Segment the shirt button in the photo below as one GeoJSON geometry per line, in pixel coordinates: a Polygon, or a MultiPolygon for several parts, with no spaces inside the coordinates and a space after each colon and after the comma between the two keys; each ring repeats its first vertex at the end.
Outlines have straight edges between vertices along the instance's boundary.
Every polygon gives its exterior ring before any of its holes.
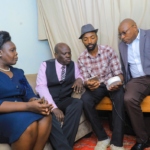
{"type": "Polygon", "coordinates": [[[19,87],[17,84],[16,88],[18,89],[19,87]]]}

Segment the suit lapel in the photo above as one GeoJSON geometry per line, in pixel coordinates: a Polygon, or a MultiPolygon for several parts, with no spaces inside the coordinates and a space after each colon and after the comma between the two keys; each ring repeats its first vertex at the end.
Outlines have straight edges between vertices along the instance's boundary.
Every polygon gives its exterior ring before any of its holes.
{"type": "Polygon", "coordinates": [[[55,67],[54,69],[56,70],[53,72],[54,78],[56,77],[58,79],[56,79],[58,83],[59,81],[56,68],[56,61],[53,62],[55,67]]]}
{"type": "Polygon", "coordinates": [[[140,54],[142,66],[143,66],[144,60],[144,48],[146,36],[145,37],[146,34],[144,30],[140,29],[140,40],[139,44],[141,44],[139,46],[140,50],[140,54]]]}
{"type": "Polygon", "coordinates": [[[128,48],[126,44],[122,42],[122,49],[121,50],[122,60],[124,64],[126,72],[127,72],[128,62],[127,53],[128,55],[128,48]]]}

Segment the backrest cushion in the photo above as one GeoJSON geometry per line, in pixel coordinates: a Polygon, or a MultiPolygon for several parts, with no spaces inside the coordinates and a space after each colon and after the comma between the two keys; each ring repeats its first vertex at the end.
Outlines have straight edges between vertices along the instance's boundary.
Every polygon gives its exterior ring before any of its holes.
{"type": "Polygon", "coordinates": [[[37,74],[27,74],[29,75],[25,75],[25,76],[27,79],[35,94],[37,95],[37,94],[35,90],[36,84],[37,74]]]}

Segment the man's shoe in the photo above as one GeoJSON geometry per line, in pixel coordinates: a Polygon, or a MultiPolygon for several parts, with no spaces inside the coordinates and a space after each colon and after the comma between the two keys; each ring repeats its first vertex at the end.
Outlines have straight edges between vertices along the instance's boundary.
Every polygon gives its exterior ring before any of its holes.
{"type": "Polygon", "coordinates": [[[126,150],[122,147],[119,147],[115,146],[112,144],[110,146],[110,150],[126,150]]]}
{"type": "Polygon", "coordinates": [[[107,146],[108,148],[110,144],[110,138],[107,139],[102,141],[98,141],[96,146],[95,146],[94,150],[107,150],[107,146]]]}
{"type": "Polygon", "coordinates": [[[150,147],[150,144],[149,137],[146,142],[142,143],[137,143],[130,149],[133,150],[143,150],[148,147],[150,147]]]}

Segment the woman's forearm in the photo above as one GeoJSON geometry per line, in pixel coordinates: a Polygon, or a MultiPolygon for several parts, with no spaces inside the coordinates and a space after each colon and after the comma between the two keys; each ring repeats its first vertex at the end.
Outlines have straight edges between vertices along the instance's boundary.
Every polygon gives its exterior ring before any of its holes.
{"type": "Polygon", "coordinates": [[[4,101],[0,106],[0,113],[7,113],[19,111],[29,111],[30,109],[30,103],[26,102],[16,102],[4,101]]]}

